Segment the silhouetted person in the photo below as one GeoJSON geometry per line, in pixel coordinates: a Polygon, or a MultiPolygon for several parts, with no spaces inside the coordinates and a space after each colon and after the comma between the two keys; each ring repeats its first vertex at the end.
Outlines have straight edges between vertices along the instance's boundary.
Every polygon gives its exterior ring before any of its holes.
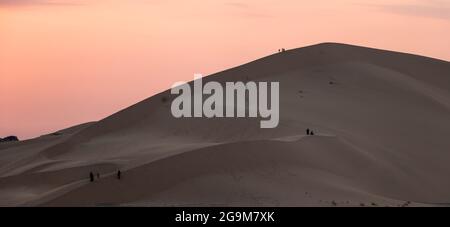
{"type": "Polygon", "coordinates": [[[93,182],[94,180],[94,175],[91,171],[89,175],[90,175],[90,182],[93,182]]]}
{"type": "Polygon", "coordinates": [[[314,133],[311,129],[310,135],[314,135],[314,133]]]}
{"type": "Polygon", "coordinates": [[[119,169],[117,173],[117,177],[120,181],[121,177],[121,171],[119,169]]]}
{"type": "Polygon", "coordinates": [[[308,129],[310,128],[306,129],[306,134],[309,135],[310,135],[310,129],[308,129]]]}

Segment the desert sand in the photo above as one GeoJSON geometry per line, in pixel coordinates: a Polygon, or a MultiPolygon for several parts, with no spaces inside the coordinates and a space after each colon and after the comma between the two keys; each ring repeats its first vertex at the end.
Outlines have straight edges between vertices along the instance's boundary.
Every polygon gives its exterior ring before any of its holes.
{"type": "Polygon", "coordinates": [[[97,122],[88,123],[30,140],[0,144],[0,206],[400,206],[404,205],[433,206],[450,204],[450,62],[409,54],[334,43],[324,43],[275,54],[204,78],[203,81],[280,81],[280,125],[273,129],[259,129],[259,119],[193,118],[174,119],[169,111],[173,96],[168,91],[158,94],[97,122]],[[102,175],[91,184],[88,176],[91,171],[102,175]],[[314,129],[316,136],[306,136],[306,128],[314,129]],[[122,179],[118,180],[115,173],[119,168],[122,172],[122,179]]]}

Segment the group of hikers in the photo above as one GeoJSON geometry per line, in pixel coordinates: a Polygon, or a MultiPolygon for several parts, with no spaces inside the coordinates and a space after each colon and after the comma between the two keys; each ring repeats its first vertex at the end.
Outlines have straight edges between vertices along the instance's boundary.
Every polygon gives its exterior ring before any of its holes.
{"type": "Polygon", "coordinates": [[[308,127],[306,130],[306,134],[309,135],[314,135],[314,131],[309,129],[308,127]]]}
{"type": "MultiPolygon", "coordinates": [[[[91,171],[89,175],[90,181],[90,182],[94,182],[95,178],[93,171],[92,173],[91,171]]],[[[119,179],[121,179],[121,172],[122,171],[118,170],[116,175],[117,179],[121,180],[119,179]]],[[[100,173],[96,173],[97,180],[98,179],[100,179],[100,173]]]]}

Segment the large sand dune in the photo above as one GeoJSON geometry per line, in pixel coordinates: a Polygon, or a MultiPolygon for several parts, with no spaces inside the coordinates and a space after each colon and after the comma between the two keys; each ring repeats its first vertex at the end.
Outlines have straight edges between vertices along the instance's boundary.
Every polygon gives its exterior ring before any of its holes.
{"type": "Polygon", "coordinates": [[[215,119],[173,118],[170,112],[171,101],[174,97],[167,91],[143,101],[100,121],[86,124],[27,141],[0,144],[0,205],[7,206],[27,205],[54,206],[142,205],[147,206],[195,206],[199,205],[214,206],[300,206],[304,205],[319,206],[400,205],[408,201],[418,205],[450,204],[450,62],[407,54],[340,44],[326,43],[279,53],[206,77],[203,81],[280,81],[280,125],[274,129],[259,129],[259,119],[215,119]],[[90,184],[87,177],[90,171],[102,173],[101,179],[90,184]],[[306,128],[315,129],[316,136],[305,136],[306,128]],[[119,169],[123,171],[123,179],[117,180],[114,173],[119,169]]]}

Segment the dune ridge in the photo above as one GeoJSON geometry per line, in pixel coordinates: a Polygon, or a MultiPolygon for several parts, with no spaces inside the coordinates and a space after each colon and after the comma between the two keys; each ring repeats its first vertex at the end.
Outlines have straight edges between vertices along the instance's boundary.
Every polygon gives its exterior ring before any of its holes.
{"type": "Polygon", "coordinates": [[[280,82],[280,125],[274,129],[259,129],[259,119],[200,119],[196,118],[174,119],[170,113],[170,103],[173,98],[168,91],[153,96],[102,120],[27,141],[0,145],[0,205],[5,206],[128,206],[140,205],[149,206],[224,206],[232,205],[247,206],[338,206],[382,205],[397,206],[409,201],[417,205],[450,204],[450,149],[450,142],[447,138],[450,131],[450,62],[409,54],[334,43],[324,43],[272,55],[204,78],[203,81],[275,81],[280,82]],[[93,183],[88,182],[89,171],[102,173],[101,179],[93,183]],[[306,128],[314,129],[316,136],[305,136],[306,128]],[[119,169],[123,172],[123,179],[118,181],[114,173],[119,169]]]}

